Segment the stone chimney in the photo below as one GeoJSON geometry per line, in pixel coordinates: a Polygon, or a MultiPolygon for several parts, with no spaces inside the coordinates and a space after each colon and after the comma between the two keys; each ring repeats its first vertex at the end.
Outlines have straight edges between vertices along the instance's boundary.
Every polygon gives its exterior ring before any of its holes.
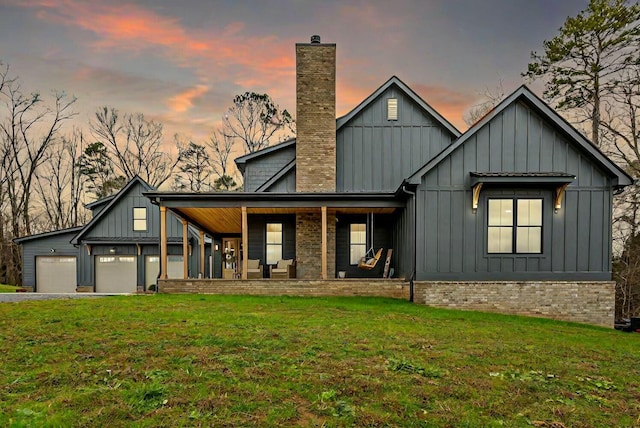
{"type": "Polygon", "coordinates": [[[310,43],[296,43],[296,125],[297,129],[296,146],[296,192],[336,192],[336,112],[335,106],[336,44],[321,44],[320,37],[313,35],[310,43]]]}

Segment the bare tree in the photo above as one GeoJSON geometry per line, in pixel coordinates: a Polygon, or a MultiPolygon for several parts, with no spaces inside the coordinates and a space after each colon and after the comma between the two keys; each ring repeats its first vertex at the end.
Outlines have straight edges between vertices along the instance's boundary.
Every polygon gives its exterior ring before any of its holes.
{"type": "Polygon", "coordinates": [[[213,154],[211,162],[215,172],[220,177],[228,174],[228,160],[234,146],[234,142],[232,138],[217,130],[213,130],[209,140],[204,143],[212,150],[213,154]]]}
{"type": "Polygon", "coordinates": [[[35,180],[36,192],[43,207],[42,214],[45,218],[50,229],[59,229],[77,226],[83,224],[87,217],[81,201],[83,193],[83,177],[78,166],[84,145],[83,133],[79,130],[75,130],[70,137],[63,137],[61,141],[57,142],[51,146],[41,166],[37,171],[35,180]]]}
{"type": "Polygon", "coordinates": [[[25,95],[21,90],[18,80],[5,85],[1,94],[5,100],[5,105],[7,112],[7,118],[0,123],[0,133],[3,140],[3,148],[6,152],[7,156],[4,167],[7,194],[14,223],[14,236],[31,233],[30,208],[33,186],[37,170],[45,158],[50,146],[58,139],[61,125],[76,114],[71,109],[77,99],[68,97],[63,93],[54,93],[54,104],[52,108],[46,106],[39,93],[25,95]]]}
{"type": "Polygon", "coordinates": [[[253,92],[245,92],[244,94],[238,95],[234,98],[232,106],[223,117],[224,135],[234,140],[238,140],[242,143],[245,153],[252,153],[269,146],[272,138],[279,132],[295,132],[293,128],[294,122],[287,110],[282,110],[276,105],[268,94],[260,94],[253,92]]]}
{"type": "Polygon", "coordinates": [[[58,139],[61,127],[66,121],[74,116],[73,107],[76,99],[54,91],[52,107],[37,93],[25,94],[22,90],[18,77],[9,77],[9,66],[0,66],[0,206],[2,207],[0,223],[0,240],[2,244],[0,250],[0,272],[3,282],[16,283],[20,282],[21,257],[19,249],[11,240],[16,237],[32,233],[32,203],[37,171],[46,157],[49,149],[58,139]]]}
{"type": "Polygon", "coordinates": [[[178,135],[174,136],[178,151],[178,161],[177,166],[178,174],[174,175],[175,182],[173,187],[177,190],[187,190],[195,192],[207,191],[211,189],[210,180],[213,170],[210,158],[205,146],[197,144],[192,141],[187,142],[181,141],[178,135]]]}
{"type": "Polygon", "coordinates": [[[177,163],[177,159],[173,161],[170,155],[162,150],[163,128],[162,124],[152,120],[147,120],[142,113],[120,115],[115,108],[105,106],[96,111],[95,120],[90,123],[92,134],[106,149],[116,175],[122,175],[127,181],[137,175],[153,186],[158,186],[169,178],[177,163]]]}
{"type": "Polygon", "coordinates": [[[467,126],[471,127],[493,109],[497,105],[501,102],[504,97],[503,80],[501,77],[499,83],[493,90],[485,87],[485,91],[480,94],[483,99],[480,103],[474,105],[464,114],[463,119],[467,126]]]}

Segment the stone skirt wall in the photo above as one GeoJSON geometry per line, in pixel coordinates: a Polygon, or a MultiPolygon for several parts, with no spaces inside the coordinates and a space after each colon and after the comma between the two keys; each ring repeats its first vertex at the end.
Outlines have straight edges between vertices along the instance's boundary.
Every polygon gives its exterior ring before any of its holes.
{"type": "Polygon", "coordinates": [[[366,279],[312,280],[277,280],[269,279],[247,280],[195,279],[168,279],[158,281],[158,292],[162,293],[217,294],[257,295],[275,296],[280,295],[303,296],[370,296],[387,297],[408,300],[410,295],[409,283],[401,279],[377,280],[366,279]]]}
{"type": "Polygon", "coordinates": [[[615,282],[609,281],[494,281],[471,282],[437,281],[415,281],[414,286],[414,302],[440,308],[464,309],[534,316],[598,325],[612,328],[614,324],[615,292],[615,282]]]}

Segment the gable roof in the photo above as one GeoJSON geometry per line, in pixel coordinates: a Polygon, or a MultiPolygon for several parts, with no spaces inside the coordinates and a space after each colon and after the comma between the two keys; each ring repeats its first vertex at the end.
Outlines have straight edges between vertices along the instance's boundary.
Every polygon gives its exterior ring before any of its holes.
{"type": "MultiPolygon", "coordinates": [[[[391,87],[395,86],[431,116],[445,129],[455,138],[461,135],[460,131],[456,128],[418,95],[408,86],[396,76],[393,76],[378,88],[347,114],[336,119],[336,133],[351,120],[372,103],[382,94],[391,87]]],[[[247,161],[293,146],[297,142],[295,137],[286,141],[266,148],[256,152],[239,157],[234,160],[241,173],[244,173],[244,169],[247,161]]]]}
{"type": "Polygon", "coordinates": [[[297,138],[293,137],[281,143],[271,146],[265,148],[261,150],[238,157],[234,161],[241,173],[244,173],[244,169],[247,161],[255,158],[260,157],[279,150],[289,147],[295,144],[297,138]]]}
{"type": "Polygon", "coordinates": [[[81,230],[84,226],[75,226],[77,227],[72,227],[53,231],[35,234],[17,238],[13,239],[13,242],[17,244],[21,244],[24,242],[39,239],[55,236],[67,234],[76,233],[81,230]]]}
{"type": "Polygon", "coordinates": [[[143,187],[144,191],[151,191],[155,189],[140,177],[136,175],[117,193],[114,196],[102,210],[95,216],[92,219],[81,231],[72,238],[71,243],[76,246],[82,238],[110,211],[112,207],[118,203],[120,199],[126,195],[131,188],[137,184],[139,184],[143,187]]]}
{"type": "Polygon", "coordinates": [[[97,200],[90,203],[84,204],[85,209],[95,210],[94,209],[107,203],[112,200],[115,196],[116,195],[111,195],[97,200]]]}
{"type": "Polygon", "coordinates": [[[444,128],[455,137],[458,137],[462,134],[453,125],[427,103],[408,86],[396,76],[393,76],[383,84],[351,111],[345,115],[337,119],[336,127],[336,131],[346,124],[372,103],[389,88],[394,85],[413,101],[417,104],[430,115],[444,128]]]}
{"type": "Polygon", "coordinates": [[[444,149],[406,180],[409,184],[419,185],[422,177],[436,166],[462,145],[485,125],[511,105],[520,100],[525,102],[539,114],[570,138],[595,161],[616,180],[613,187],[622,187],[632,184],[633,178],[606,156],[584,136],[526,86],[522,85],[500,103],[449,146],[444,149]]]}

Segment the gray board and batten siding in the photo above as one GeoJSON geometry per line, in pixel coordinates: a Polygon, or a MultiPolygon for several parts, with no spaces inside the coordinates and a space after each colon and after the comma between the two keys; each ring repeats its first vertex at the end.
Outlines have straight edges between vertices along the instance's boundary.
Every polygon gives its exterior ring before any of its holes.
{"type": "Polygon", "coordinates": [[[526,102],[519,100],[507,106],[474,132],[459,146],[424,174],[417,189],[418,219],[416,235],[417,247],[417,278],[421,280],[611,280],[611,242],[612,176],[567,134],[547,120],[526,102]],[[508,196],[543,198],[542,252],[538,254],[488,254],[487,249],[487,198],[508,196]],[[560,210],[554,211],[554,187],[516,183],[482,187],[476,213],[472,208],[472,186],[470,171],[491,172],[561,172],[573,175],[577,178],[568,186],[560,210]]]}
{"type": "Polygon", "coordinates": [[[295,144],[291,142],[287,142],[280,145],[273,146],[267,149],[258,157],[246,156],[246,162],[243,167],[244,171],[244,192],[255,192],[269,180],[277,174],[291,162],[295,158],[296,154],[295,144]]]}
{"type": "MultiPolygon", "coordinates": [[[[460,136],[460,132],[399,79],[395,75],[350,112],[336,121],[336,192],[395,192],[402,182],[460,136]],[[397,120],[387,120],[387,99],[397,99],[397,120]]],[[[295,146],[297,140],[293,139],[236,159],[236,163],[244,175],[245,192],[295,192],[295,146]]]]}
{"type": "Polygon", "coordinates": [[[451,143],[457,136],[420,106],[415,98],[402,91],[398,85],[392,84],[337,130],[337,174],[336,183],[338,192],[380,191],[385,192],[397,190],[403,180],[412,174],[451,143]],[[398,120],[387,120],[387,101],[390,97],[398,100],[398,120]]]}
{"type": "MultiPolygon", "coordinates": [[[[153,189],[139,178],[134,178],[125,188],[96,213],[90,223],[72,240],[79,246],[78,275],[78,286],[95,286],[96,272],[96,257],[111,255],[110,250],[114,250],[116,256],[136,256],[137,272],[136,285],[143,285],[145,281],[145,256],[160,255],[159,244],[160,216],[159,207],[151,203],[151,200],[141,193],[153,189]],[[133,231],[133,208],[146,208],[147,224],[146,231],[133,231]],[[87,249],[87,245],[91,246],[90,255],[87,249]]],[[[167,218],[167,238],[169,243],[168,250],[169,255],[181,255],[183,227],[181,221],[169,211],[167,218]]],[[[189,265],[190,276],[197,276],[199,248],[192,239],[192,255],[189,265]]]]}
{"type": "Polygon", "coordinates": [[[58,256],[77,257],[79,250],[69,243],[71,239],[82,227],[73,227],[75,228],[66,229],[17,239],[14,241],[22,246],[22,272],[23,280],[22,285],[25,287],[32,287],[36,292],[36,258],[42,256],[58,256]]]}

